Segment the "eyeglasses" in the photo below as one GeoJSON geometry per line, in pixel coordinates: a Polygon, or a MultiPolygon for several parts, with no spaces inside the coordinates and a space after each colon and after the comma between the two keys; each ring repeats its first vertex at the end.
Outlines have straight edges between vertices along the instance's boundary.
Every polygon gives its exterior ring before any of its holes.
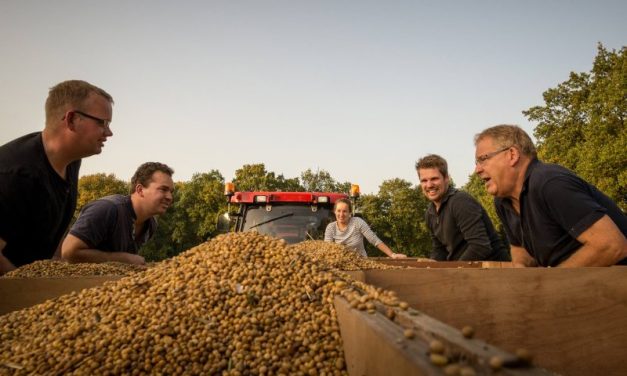
{"type": "Polygon", "coordinates": [[[109,126],[111,122],[111,120],[103,119],[93,116],[83,112],[76,110],[72,111],[80,115],[93,120],[97,122],[101,127],[106,128],[110,128],[109,126]]]}
{"type": "Polygon", "coordinates": [[[485,162],[498,154],[511,148],[511,145],[507,147],[503,148],[496,151],[485,154],[478,156],[475,160],[475,164],[483,166],[485,162]]]}

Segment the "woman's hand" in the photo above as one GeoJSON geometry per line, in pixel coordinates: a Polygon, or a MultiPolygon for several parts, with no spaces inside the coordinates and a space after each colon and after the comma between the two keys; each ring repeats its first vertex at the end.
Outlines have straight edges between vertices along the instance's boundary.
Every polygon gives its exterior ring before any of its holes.
{"type": "Polygon", "coordinates": [[[390,257],[389,255],[390,258],[398,259],[402,258],[406,258],[408,257],[404,254],[398,253],[392,253],[390,257]]]}

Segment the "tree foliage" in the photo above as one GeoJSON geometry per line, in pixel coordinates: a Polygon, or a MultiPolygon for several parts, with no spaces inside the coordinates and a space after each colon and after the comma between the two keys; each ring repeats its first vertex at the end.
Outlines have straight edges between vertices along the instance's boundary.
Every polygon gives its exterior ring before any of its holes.
{"type": "Polygon", "coordinates": [[[571,72],[568,80],[543,93],[544,105],[532,107],[523,113],[531,121],[538,123],[534,133],[536,138],[539,158],[547,162],[560,164],[570,169],[615,200],[623,210],[627,210],[627,134],[625,122],[627,118],[627,47],[622,47],[620,51],[608,51],[600,44],[591,72],[577,73],[571,72]]]}
{"type": "Polygon", "coordinates": [[[199,244],[216,235],[217,218],[219,214],[226,211],[226,200],[224,194],[224,178],[216,169],[206,173],[200,173],[194,174],[190,182],[177,182],[175,190],[175,200],[168,212],[159,218],[159,228],[153,239],[142,248],[142,255],[151,260],[158,260],[173,256],[183,251],[199,244]]]}
{"type": "Polygon", "coordinates": [[[350,190],[351,183],[349,182],[340,183],[331,177],[330,173],[324,170],[319,170],[315,172],[310,169],[307,169],[301,173],[301,183],[303,191],[312,192],[335,192],[348,193],[350,190]]]}
{"type": "Polygon", "coordinates": [[[226,199],[224,195],[224,178],[217,170],[213,170],[208,173],[195,174],[190,182],[186,183],[181,190],[180,197],[177,208],[177,225],[172,239],[182,244],[191,242],[194,245],[216,235],[216,219],[220,212],[226,211],[226,199]]]}
{"type": "MultiPolygon", "coordinates": [[[[365,195],[360,199],[359,204],[363,218],[384,242],[396,252],[404,253],[409,256],[420,257],[428,257],[431,249],[431,242],[424,218],[424,215],[428,202],[422,193],[419,187],[413,187],[411,183],[399,178],[384,181],[381,185],[377,195],[365,195]]],[[[381,252],[368,244],[367,249],[369,256],[382,256],[381,252]]]]}
{"type": "Polygon", "coordinates": [[[130,183],[116,178],[114,174],[97,173],[80,177],[78,184],[78,195],[75,219],[83,206],[92,201],[105,196],[116,194],[129,194],[129,189],[130,183]]]}
{"type": "Polygon", "coordinates": [[[287,179],[281,174],[277,175],[273,172],[268,172],[266,169],[264,164],[253,164],[251,165],[245,165],[241,168],[236,170],[233,182],[238,191],[304,191],[299,182],[298,178],[287,179]]]}
{"type": "MultiPolygon", "coordinates": [[[[600,45],[590,73],[571,73],[568,80],[543,93],[545,105],[533,107],[523,112],[529,120],[538,123],[534,133],[537,140],[539,157],[546,162],[557,163],[571,169],[614,199],[623,209],[627,210],[627,134],[625,124],[627,113],[627,59],[625,46],[619,52],[609,51],[600,45]]],[[[217,216],[226,211],[226,201],[223,195],[224,178],[217,170],[205,173],[195,174],[189,182],[176,182],[173,205],[159,220],[159,227],[153,239],[141,249],[142,254],[149,260],[156,261],[173,256],[216,235],[217,216]]],[[[418,187],[400,178],[383,181],[376,195],[363,195],[357,203],[364,219],[383,241],[394,250],[411,256],[428,257],[431,249],[431,240],[424,218],[428,202],[418,187]]],[[[349,193],[350,182],[339,183],[328,171],[307,169],[301,173],[300,178],[289,178],[266,170],[265,164],[246,164],[236,171],[234,181],[237,191],[325,191],[349,193]]],[[[93,174],[80,178],[77,212],[88,202],[107,195],[128,193],[128,183],[118,179],[112,174],[93,174]]],[[[498,231],[502,234],[502,226],[496,214],[492,196],[487,193],[480,178],[473,174],[463,189],[477,199],[486,210],[498,231]]],[[[383,256],[379,251],[367,244],[368,255],[383,256]]]]}

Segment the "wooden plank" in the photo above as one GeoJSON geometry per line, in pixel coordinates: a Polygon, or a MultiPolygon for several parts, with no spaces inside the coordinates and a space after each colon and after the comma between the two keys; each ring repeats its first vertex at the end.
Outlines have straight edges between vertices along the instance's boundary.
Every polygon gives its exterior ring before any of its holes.
{"type": "Polygon", "coordinates": [[[365,282],[366,279],[364,271],[360,270],[355,270],[357,271],[342,271],[342,272],[347,274],[348,275],[354,280],[361,282],[365,282]]]}
{"type": "Polygon", "coordinates": [[[627,353],[627,267],[616,266],[608,268],[589,268],[567,269],[547,268],[511,269],[433,269],[373,270],[365,271],[366,283],[396,291],[400,299],[404,300],[414,308],[456,328],[470,325],[474,327],[478,337],[507,351],[514,352],[519,348],[525,348],[534,355],[534,363],[545,368],[568,375],[588,375],[592,374],[619,375],[627,374],[627,367],[624,358],[627,353]]]}
{"type": "Polygon", "coordinates": [[[419,258],[414,258],[394,259],[386,257],[371,257],[368,259],[384,264],[394,266],[417,268],[508,268],[513,267],[511,262],[485,261],[425,261],[425,259],[419,258]]]}
{"type": "Polygon", "coordinates": [[[446,354],[455,364],[472,369],[477,374],[485,375],[494,373],[489,364],[491,358],[496,355],[506,363],[497,373],[503,376],[514,375],[520,376],[527,375],[548,376],[550,372],[521,363],[515,356],[479,340],[464,338],[459,331],[428,316],[415,311],[409,312],[396,309],[397,314],[393,321],[389,319],[380,311],[385,308],[380,305],[378,311],[373,313],[351,309],[349,304],[343,297],[335,297],[335,306],[341,330],[347,366],[350,375],[441,375],[444,369],[431,363],[429,345],[433,339],[439,339],[447,349],[446,354]],[[419,334],[411,339],[405,337],[403,330],[410,328],[419,334]]]}
{"type": "Polygon", "coordinates": [[[118,280],[122,276],[87,276],[83,277],[45,277],[39,278],[0,278],[0,315],[17,310],[29,307],[71,292],[101,285],[107,281],[118,280]]]}
{"type": "Polygon", "coordinates": [[[428,349],[422,341],[410,341],[406,340],[400,328],[388,320],[383,318],[379,315],[373,315],[351,309],[347,301],[339,296],[335,298],[335,308],[338,316],[344,349],[347,369],[351,376],[372,375],[414,375],[418,376],[427,375],[441,375],[441,370],[431,364],[425,355],[428,349]],[[423,355],[417,357],[411,354],[423,355]]]}

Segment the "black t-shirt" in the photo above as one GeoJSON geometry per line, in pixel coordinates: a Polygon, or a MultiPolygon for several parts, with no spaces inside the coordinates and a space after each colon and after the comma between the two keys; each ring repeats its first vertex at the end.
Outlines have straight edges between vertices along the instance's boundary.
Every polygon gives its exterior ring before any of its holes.
{"type": "MultiPolygon", "coordinates": [[[[522,247],[542,266],[556,266],[567,259],[583,245],[575,239],[602,217],[608,215],[623,234],[627,236],[627,218],[620,209],[610,198],[566,168],[557,165],[547,164],[534,160],[528,167],[520,197],[520,217],[512,206],[509,199],[495,198],[496,208],[511,245],[522,247]]],[[[627,258],[618,263],[627,265],[627,258]]]]}
{"type": "Polygon", "coordinates": [[[457,260],[464,261],[511,261],[509,253],[503,244],[485,210],[472,196],[465,192],[450,187],[442,200],[439,211],[436,212],[435,205],[431,202],[426,211],[426,220],[432,240],[433,247],[431,253],[431,258],[440,261],[453,261],[457,260]]]}
{"type": "Polygon", "coordinates": [[[65,180],[59,176],[50,164],[44,150],[41,131],[18,138],[0,147],[0,236],[7,244],[1,253],[17,267],[37,260],[48,259],[52,257],[67,229],[76,207],[78,178],[81,160],[74,161],[67,167],[65,180]]]}
{"type": "Polygon", "coordinates": [[[137,254],[140,247],[144,244],[153,236],[158,223],[154,217],[148,219],[143,226],[140,237],[135,237],[135,227],[136,214],[133,208],[130,196],[118,195],[111,195],[91,202],[83,208],[77,220],[70,229],[70,233],[83,241],[91,248],[107,252],[125,252],[137,254]]]}

